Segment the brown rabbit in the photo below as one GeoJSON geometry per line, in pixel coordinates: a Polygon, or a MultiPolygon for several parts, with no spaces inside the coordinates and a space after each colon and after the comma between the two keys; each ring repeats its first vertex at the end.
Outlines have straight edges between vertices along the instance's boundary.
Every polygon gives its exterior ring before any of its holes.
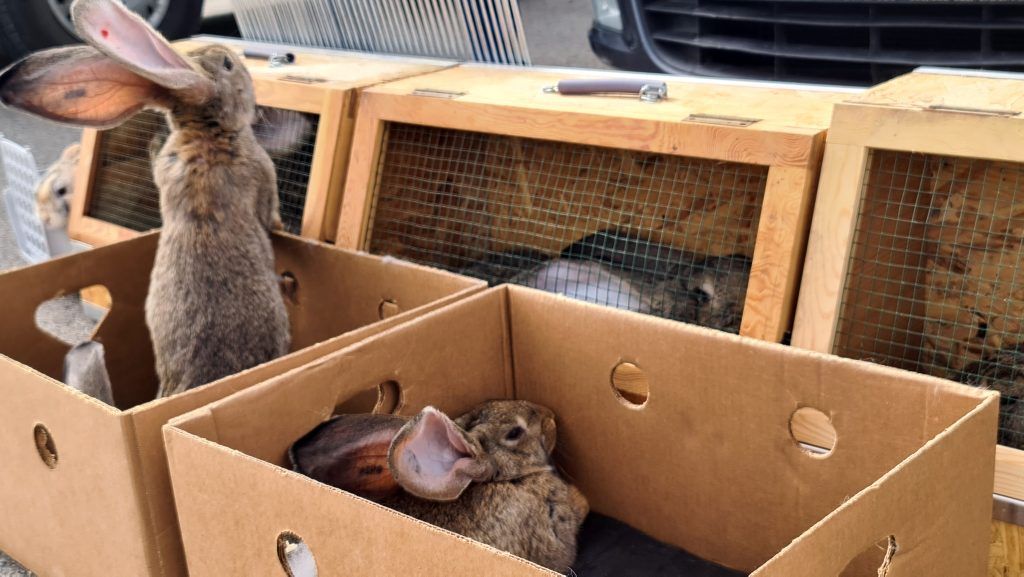
{"type": "Polygon", "coordinates": [[[51,49],[26,57],[0,74],[0,98],[3,102],[52,119],[81,126],[108,128],[120,124],[145,107],[166,110],[171,131],[154,164],[154,179],[159,190],[163,225],[146,305],[146,318],[152,338],[160,384],[159,397],[174,394],[286,354],[290,341],[287,315],[275,272],[269,231],[280,226],[274,168],[266,152],[258,146],[251,128],[255,107],[252,80],[236,53],[221,46],[200,47],[186,58],[175,52],[163,37],[116,0],[75,0],[71,10],[77,33],[90,45],[51,49]]]}
{"type": "Polygon", "coordinates": [[[79,158],[80,146],[77,142],[65,148],[58,160],[48,167],[36,189],[37,213],[44,228],[48,230],[67,230],[70,208],[74,192],[75,178],[79,158]]]}
{"type": "Polygon", "coordinates": [[[560,572],[568,571],[576,556],[578,531],[590,508],[582,493],[559,476],[549,459],[557,438],[554,416],[549,409],[524,401],[489,401],[453,421],[433,407],[427,407],[410,421],[390,416],[360,415],[335,417],[296,443],[290,454],[296,470],[321,481],[379,501],[393,509],[560,572]],[[386,453],[390,476],[383,470],[381,438],[393,438],[386,453]]]}

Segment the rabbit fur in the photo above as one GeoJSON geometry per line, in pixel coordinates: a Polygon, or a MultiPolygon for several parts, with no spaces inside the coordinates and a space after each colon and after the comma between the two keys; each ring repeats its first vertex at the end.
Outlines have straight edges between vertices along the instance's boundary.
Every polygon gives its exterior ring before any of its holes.
{"type": "Polygon", "coordinates": [[[35,192],[37,214],[43,227],[47,230],[67,230],[71,205],[75,190],[75,179],[80,153],[80,146],[77,142],[65,148],[58,160],[48,167],[38,185],[35,192]]]}
{"type": "Polygon", "coordinates": [[[518,556],[555,571],[566,572],[576,558],[578,531],[590,508],[583,493],[560,477],[550,459],[557,438],[553,412],[530,402],[501,400],[484,402],[453,421],[433,407],[426,407],[412,420],[390,415],[341,415],[321,425],[295,443],[289,452],[295,470],[318,480],[377,501],[400,512],[518,556]],[[381,439],[388,441],[386,472],[381,472],[381,439]]]}
{"type": "Polygon", "coordinates": [[[281,228],[274,167],[267,153],[258,145],[251,128],[255,107],[252,79],[238,56],[228,48],[210,45],[191,52],[187,58],[176,53],[159,33],[116,0],[75,0],[71,10],[76,29],[88,45],[51,49],[28,56],[0,73],[0,101],[59,122],[101,128],[117,126],[145,107],[165,110],[171,132],[154,161],[154,180],[159,190],[163,223],[146,303],[146,319],[153,343],[161,397],[174,394],[286,354],[290,342],[288,318],[275,271],[269,231],[281,228]]]}

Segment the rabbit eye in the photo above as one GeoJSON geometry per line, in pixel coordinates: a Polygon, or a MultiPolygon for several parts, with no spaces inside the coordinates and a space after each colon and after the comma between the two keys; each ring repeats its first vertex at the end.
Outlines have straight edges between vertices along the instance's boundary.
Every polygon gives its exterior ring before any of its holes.
{"type": "Polygon", "coordinates": [[[59,197],[64,197],[67,193],[67,188],[65,187],[61,187],[56,190],[56,195],[59,197]]]}
{"type": "Polygon", "coordinates": [[[710,300],[710,295],[702,289],[696,288],[691,290],[691,297],[699,304],[707,304],[710,300]]]}
{"type": "Polygon", "coordinates": [[[522,437],[525,431],[523,427],[517,426],[508,431],[505,436],[505,441],[515,441],[522,437]]]}
{"type": "Polygon", "coordinates": [[[228,57],[226,56],[223,61],[223,66],[225,70],[231,71],[233,68],[233,64],[232,60],[228,57]]]}

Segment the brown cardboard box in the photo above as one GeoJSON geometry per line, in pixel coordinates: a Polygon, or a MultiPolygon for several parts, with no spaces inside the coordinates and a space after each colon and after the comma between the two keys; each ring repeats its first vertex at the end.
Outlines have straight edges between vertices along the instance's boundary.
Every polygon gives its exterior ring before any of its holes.
{"type": "Polygon", "coordinates": [[[245,372],[170,398],[154,401],[157,383],[143,310],[158,232],[134,239],[0,275],[0,463],[0,549],[44,577],[186,575],[160,428],[168,419],[215,400],[483,288],[477,281],[396,261],[338,250],[323,244],[284,235],[274,237],[278,271],[293,273],[298,285],[293,297],[287,300],[295,353],[245,372]],[[37,306],[45,300],[95,284],[107,286],[114,305],[94,335],[105,345],[117,408],[110,407],[58,383],[67,346],[38,329],[33,318],[37,306]],[[36,425],[43,425],[51,435],[58,462],[51,470],[32,440],[36,425]]]}
{"type": "Polygon", "coordinates": [[[320,575],[515,576],[553,573],[286,470],[286,448],[353,395],[389,380],[401,388],[400,414],[412,414],[428,403],[455,415],[482,401],[495,398],[524,398],[551,407],[559,418],[558,463],[588,497],[592,508],[696,555],[759,577],[823,577],[876,575],[880,562],[875,543],[893,536],[897,549],[889,570],[890,577],[977,577],[986,568],[998,399],[996,395],[913,373],[783,347],[600,307],[526,289],[502,286],[463,300],[169,422],[164,431],[190,574],[194,577],[282,575],[276,541],[286,530],[302,538],[315,557],[320,575]],[[793,413],[810,406],[829,416],[838,438],[829,456],[813,455],[796,442],[789,424],[793,413]],[[642,407],[628,406],[611,387],[613,369],[625,361],[635,364],[649,385],[649,398],[642,407]]]}

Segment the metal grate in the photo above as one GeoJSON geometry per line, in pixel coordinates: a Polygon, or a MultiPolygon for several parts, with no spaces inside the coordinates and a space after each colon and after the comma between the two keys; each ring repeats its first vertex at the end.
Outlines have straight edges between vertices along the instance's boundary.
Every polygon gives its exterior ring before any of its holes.
{"type": "Polygon", "coordinates": [[[492,283],[510,282],[557,292],[588,301],[738,332],[767,174],[767,167],[402,124],[387,124],[366,242],[372,252],[393,255],[484,279],[492,283]]]}
{"type": "Polygon", "coordinates": [[[40,178],[40,174],[33,156],[29,150],[0,135],[0,154],[8,186],[4,191],[5,208],[22,258],[31,265],[50,259],[50,248],[45,231],[37,211],[36,202],[36,191],[40,178]]]}
{"type": "MultiPolygon", "coordinates": [[[[145,110],[121,126],[105,132],[100,140],[98,164],[88,208],[88,216],[137,231],[151,230],[161,226],[158,192],[153,181],[151,159],[159,150],[169,132],[163,114],[145,110]]],[[[286,230],[295,234],[300,233],[308,183],[312,164],[318,119],[316,115],[266,107],[258,107],[257,119],[253,127],[258,139],[271,156],[276,168],[281,217],[286,230]]]]}
{"type": "Polygon", "coordinates": [[[873,150],[869,161],[838,327],[835,353],[869,360],[998,390],[1003,394],[999,442],[1015,447],[1024,448],[1024,269],[1024,165],[985,160],[873,150]]]}
{"type": "Polygon", "coordinates": [[[907,72],[919,65],[929,65],[1008,70],[1024,70],[1024,43],[1020,40],[1024,27],[1024,6],[1017,2],[909,2],[829,0],[825,1],[761,0],[633,0],[639,3],[653,49],[675,72],[766,79],[872,85],[907,72]]]}
{"type": "Polygon", "coordinates": [[[234,0],[233,5],[241,34],[245,39],[296,45],[355,50],[379,53],[413,55],[529,66],[530,58],[517,0],[234,0]]]}

